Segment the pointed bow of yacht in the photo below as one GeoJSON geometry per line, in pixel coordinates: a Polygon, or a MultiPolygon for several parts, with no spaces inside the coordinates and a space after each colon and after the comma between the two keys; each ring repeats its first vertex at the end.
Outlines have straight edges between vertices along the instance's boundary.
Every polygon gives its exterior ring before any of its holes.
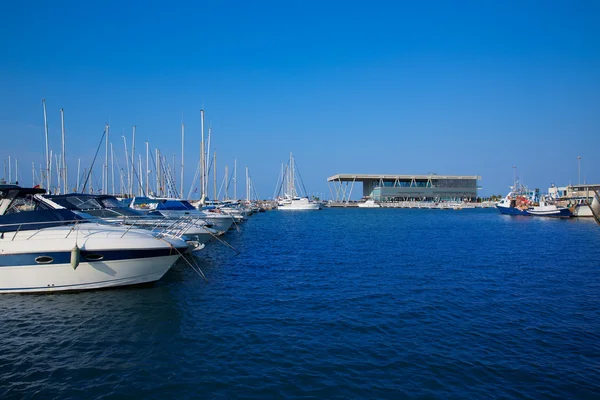
{"type": "Polygon", "coordinates": [[[12,293],[95,289],[152,282],[160,279],[178,259],[183,251],[187,250],[187,244],[181,240],[172,238],[159,238],[145,231],[129,230],[119,227],[97,225],[88,223],[75,228],[64,226],[11,233],[5,232],[0,239],[0,293],[12,293]]]}

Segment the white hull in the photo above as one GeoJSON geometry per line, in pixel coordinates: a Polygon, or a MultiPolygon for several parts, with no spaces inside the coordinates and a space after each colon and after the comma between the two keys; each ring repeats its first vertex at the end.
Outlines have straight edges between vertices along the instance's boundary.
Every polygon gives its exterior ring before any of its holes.
{"type": "Polygon", "coordinates": [[[593,214],[590,208],[587,204],[579,204],[574,207],[572,214],[575,217],[593,217],[593,214]]]}
{"type": "Polygon", "coordinates": [[[278,205],[277,209],[280,210],[320,210],[320,203],[314,203],[310,202],[306,199],[301,199],[301,200],[295,200],[287,201],[283,203],[278,205]],[[302,201],[302,200],[306,200],[307,201],[302,201]]]}
{"type": "Polygon", "coordinates": [[[211,212],[202,212],[206,221],[212,224],[212,228],[221,233],[227,232],[232,226],[234,221],[233,217],[229,215],[223,213],[211,212]]]}
{"type": "Polygon", "coordinates": [[[356,203],[359,208],[380,208],[380,205],[375,202],[376,201],[370,200],[366,200],[368,201],[356,203]]]}
{"type": "Polygon", "coordinates": [[[18,293],[100,289],[105,288],[154,282],[160,279],[178,259],[180,255],[110,261],[104,262],[100,261],[91,263],[83,262],[75,269],[69,264],[32,265],[11,267],[5,266],[0,268],[0,293],[18,293]]]}
{"type": "Polygon", "coordinates": [[[593,199],[590,205],[590,208],[595,220],[600,224],[600,195],[598,191],[596,191],[593,199]]]}
{"type": "Polygon", "coordinates": [[[16,293],[95,289],[151,282],[160,279],[178,259],[187,246],[183,241],[175,238],[159,237],[147,231],[103,224],[86,223],[75,226],[62,226],[29,231],[7,232],[0,238],[0,293],[16,293]],[[76,244],[80,250],[75,252],[78,256],[79,264],[76,263],[72,251],[76,244]]]}

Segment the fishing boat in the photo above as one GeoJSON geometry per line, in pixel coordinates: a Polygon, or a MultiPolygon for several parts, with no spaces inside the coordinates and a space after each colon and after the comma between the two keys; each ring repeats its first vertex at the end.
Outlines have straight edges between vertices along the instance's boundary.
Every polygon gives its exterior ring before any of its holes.
{"type": "Polygon", "coordinates": [[[570,218],[571,212],[568,208],[549,203],[547,199],[542,198],[536,206],[537,197],[536,192],[529,192],[526,188],[515,185],[511,189],[507,196],[497,203],[496,207],[502,214],[526,216],[552,217],[559,218],[570,218]]]}
{"type": "Polygon", "coordinates": [[[499,210],[501,214],[514,215],[529,216],[527,209],[531,207],[533,203],[531,196],[527,194],[525,188],[519,187],[515,184],[506,196],[496,204],[497,209],[499,210]]]}
{"type": "Polygon", "coordinates": [[[571,212],[568,208],[547,203],[547,199],[541,199],[538,206],[533,206],[526,209],[526,214],[533,216],[551,217],[560,218],[568,218],[571,216],[571,212]]]}
{"type": "Polygon", "coordinates": [[[45,204],[39,196],[47,190],[35,188],[24,188],[14,185],[0,185],[0,293],[51,292],[96,289],[153,282],[159,280],[181,256],[188,246],[183,240],[170,236],[124,226],[91,222],[62,207],[52,208],[45,204]]]}
{"type": "Polygon", "coordinates": [[[309,199],[300,176],[292,154],[290,152],[290,158],[285,171],[282,169],[280,179],[279,192],[277,196],[277,210],[321,210],[321,203],[309,199]],[[301,182],[298,189],[296,185],[296,181],[301,182]],[[303,194],[302,196],[299,189],[301,187],[303,194]]]}

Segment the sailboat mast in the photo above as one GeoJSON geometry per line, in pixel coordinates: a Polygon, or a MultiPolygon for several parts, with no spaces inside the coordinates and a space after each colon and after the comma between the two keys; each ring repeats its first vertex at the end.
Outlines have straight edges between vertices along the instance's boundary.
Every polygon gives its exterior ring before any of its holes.
{"type": "Polygon", "coordinates": [[[248,168],[247,165],[245,169],[246,171],[246,201],[249,202],[249,179],[248,168]]]}
{"type": "Polygon", "coordinates": [[[234,159],[234,179],[233,177],[234,183],[234,200],[237,200],[237,159],[234,159]]]}
{"type": "Polygon", "coordinates": [[[44,120],[45,134],[46,156],[46,189],[49,194],[50,192],[50,164],[51,166],[49,155],[49,140],[48,129],[47,116],[45,99],[42,99],[43,109],[44,120]]]}
{"type": "Polygon", "coordinates": [[[136,125],[134,125],[132,129],[132,140],[131,161],[131,173],[130,188],[129,192],[133,197],[133,192],[135,177],[135,141],[136,125]]]}
{"type": "Polygon", "coordinates": [[[202,109],[200,110],[201,116],[201,135],[200,162],[201,168],[200,172],[201,176],[201,202],[204,203],[205,193],[205,158],[204,127],[204,110],[202,109]]]}
{"type": "Polygon", "coordinates": [[[112,186],[112,195],[115,195],[115,184],[114,165],[114,151],[112,142],[110,143],[111,163],[111,169],[112,183],[111,188],[112,186]]]}
{"type": "Polygon", "coordinates": [[[77,175],[77,179],[76,192],[79,193],[80,177],[80,166],[81,160],[79,157],[78,160],[77,175]]]}
{"type": "Polygon", "coordinates": [[[35,181],[35,162],[32,162],[32,187],[35,187],[36,186],[35,181]]]}
{"type": "Polygon", "coordinates": [[[63,179],[63,188],[65,195],[67,192],[67,171],[66,160],[65,139],[65,135],[64,116],[64,112],[63,108],[60,109],[61,121],[62,143],[62,165],[63,169],[62,173],[63,179]]]}
{"type": "Polygon", "coordinates": [[[160,165],[159,150],[155,148],[155,158],[156,166],[155,164],[156,172],[155,174],[156,180],[155,196],[159,197],[160,195],[160,165]]]}
{"type": "Polygon", "coordinates": [[[213,159],[213,177],[214,175],[213,183],[214,185],[213,200],[216,200],[217,198],[217,176],[216,157],[216,152],[214,152],[213,159]]]}
{"type": "Polygon", "coordinates": [[[182,199],[184,195],[184,125],[182,121],[181,126],[181,164],[180,191],[180,195],[182,199]]]}
{"type": "Polygon", "coordinates": [[[130,168],[129,157],[126,142],[126,138],[123,134],[124,148],[126,157],[125,164],[127,171],[127,185],[125,189],[121,191],[121,195],[125,195],[125,191],[129,192],[128,191],[130,184],[130,168]]]}
{"type": "Polygon", "coordinates": [[[225,168],[225,200],[226,200],[230,199],[228,198],[229,180],[228,169],[228,165],[226,165],[225,168]]]}
{"type": "Polygon", "coordinates": [[[146,181],[145,190],[145,195],[148,196],[149,192],[149,148],[149,144],[146,140],[145,145],[146,143],[146,170],[145,177],[146,181]]]}
{"type": "Polygon", "coordinates": [[[109,146],[109,124],[106,124],[105,150],[105,162],[103,176],[103,194],[107,194],[108,192],[108,168],[109,146]]]}

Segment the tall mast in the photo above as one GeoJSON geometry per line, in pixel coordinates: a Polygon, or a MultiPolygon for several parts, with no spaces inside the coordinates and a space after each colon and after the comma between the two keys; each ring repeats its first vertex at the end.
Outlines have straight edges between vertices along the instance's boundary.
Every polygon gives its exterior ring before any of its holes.
{"type": "Polygon", "coordinates": [[[156,181],[155,196],[159,197],[160,195],[160,163],[159,150],[155,148],[155,160],[156,166],[155,164],[156,172],[155,170],[156,181]]]}
{"type": "Polygon", "coordinates": [[[64,112],[63,108],[60,109],[61,121],[62,143],[62,163],[63,171],[62,169],[63,183],[63,190],[65,194],[68,193],[67,186],[67,169],[66,162],[65,139],[65,135],[64,116],[64,112]]]}
{"type": "Polygon", "coordinates": [[[175,153],[172,154],[173,169],[170,175],[171,179],[170,180],[173,184],[173,188],[171,184],[169,184],[169,192],[172,192],[171,197],[179,197],[177,196],[176,177],[176,171],[175,167],[176,159],[175,153]]]}
{"type": "Polygon", "coordinates": [[[202,109],[200,110],[201,116],[201,135],[200,162],[201,168],[200,172],[201,176],[201,203],[204,204],[205,194],[205,155],[204,150],[205,152],[204,145],[205,147],[204,140],[204,110],[202,109]]]}
{"type": "Polygon", "coordinates": [[[208,197],[208,192],[209,170],[210,151],[211,137],[211,127],[209,127],[208,132],[208,140],[207,147],[205,153],[205,186],[206,186],[205,191],[205,192],[208,197]]]}
{"type": "Polygon", "coordinates": [[[146,140],[145,145],[146,143],[146,170],[145,177],[146,181],[145,190],[145,195],[148,196],[149,192],[149,144],[146,140]]]}
{"type": "Polygon", "coordinates": [[[108,194],[108,168],[109,146],[109,124],[106,124],[106,128],[105,149],[105,161],[103,179],[103,194],[108,194]]]}
{"type": "Polygon", "coordinates": [[[110,144],[111,164],[111,173],[112,183],[111,185],[112,193],[110,194],[115,195],[115,184],[114,165],[114,151],[112,141],[110,144]]]}
{"type": "Polygon", "coordinates": [[[19,179],[18,176],[18,159],[15,159],[15,181],[17,184],[19,179]]]}
{"type": "Polygon", "coordinates": [[[214,178],[213,182],[214,186],[213,201],[215,201],[217,197],[217,177],[216,158],[216,152],[214,152],[213,159],[213,172],[214,178]]]}
{"type": "Polygon", "coordinates": [[[11,184],[12,180],[12,175],[11,171],[12,169],[12,165],[11,156],[8,156],[8,184],[11,184]]]}
{"type": "Polygon", "coordinates": [[[35,187],[36,186],[35,181],[35,164],[36,163],[32,162],[32,187],[35,187]]]}
{"type": "Polygon", "coordinates": [[[129,158],[126,141],[126,137],[123,135],[124,146],[125,154],[126,157],[125,164],[127,171],[127,184],[126,189],[121,191],[123,192],[120,194],[124,196],[126,191],[128,192],[130,184],[130,167],[129,158]]]}
{"type": "Polygon", "coordinates": [[[141,175],[142,167],[142,156],[140,153],[139,158],[139,165],[138,169],[140,176],[140,181],[138,187],[138,195],[140,196],[142,195],[143,185],[143,176],[141,175]]]}
{"type": "Polygon", "coordinates": [[[237,159],[234,159],[234,179],[233,177],[234,183],[234,200],[237,200],[237,159]]]}
{"type": "Polygon", "coordinates": [[[182,121],[181,126],[181,164],[180,191],[180,195],[182,199],[184,195],[184,125],[182,121]]]}
{"type": "Polygon", "coordinates": [[[292,197],[296,197],[295,188],[295,174],[293,157],[291,151],[290,153],[290,189],[292,197]]]}
{"type": "Polygon", "coordinates": [[[50,194],[50,168],[51,164],[49,154],[49,138],[48,131],[47,116],[45,99],[42,99],[43,109],[44,121],[45,133],[46,155],[46,191],[50,194]]]}
{"type": "Polygon", "coordinates": [[[133,125],[132,134],[132,140],[131,161],[131,176],[130,189],[130,193],[133,197],[133,191],[135,179],[135,141],[136,125],[133,125]]]}
{"type": "Polygon", "coordinates": [[[227,200],[229,199],[228,196],[229,182],[228,167],[226,164],[225,169],[225,195],[224,199],[227,200]]]}
{"type": "Polygon", "coordinates": [[[246,200],[248,203],[250,199],[249,188],[249,175],[248,168],[247,165],[245,169],[246,171],[246,200]]]}
{"type": "Polygon", "coordinates": [[[80,175],[80,168],[81,160],[79,157],[78,160],[77,175],[77,179],[76,192],[79,193],[80,175]]]}

